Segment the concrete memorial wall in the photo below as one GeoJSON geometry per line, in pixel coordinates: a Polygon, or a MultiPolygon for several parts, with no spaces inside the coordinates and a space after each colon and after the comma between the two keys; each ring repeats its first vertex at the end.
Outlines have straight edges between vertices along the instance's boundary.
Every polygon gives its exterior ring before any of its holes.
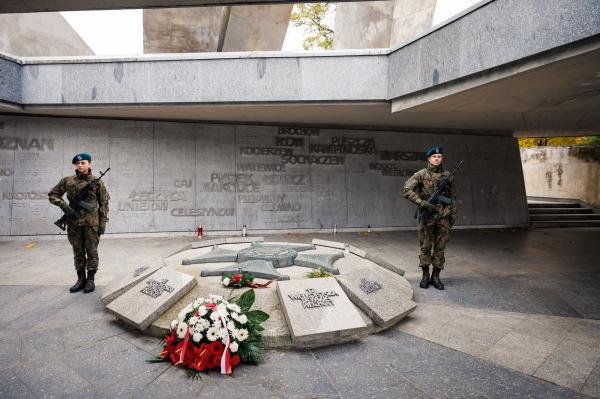
{"type": "Polygon", "coordinates": [[[0,236],[61,233],[53,224],[62,212],[47,201],[47,193],[61,177],[73,173],[72,158],[78,151],[92,152],[94,172],[112,167],[104,180],[111,195],[108,233],[183,231],[194,231],[199,223],[208,231],[239,231],[244,223],[249,230],[314,229],[381,227],[413,227],[415,207],[402,197],[402,187],[408,176],[425,165],[423,151],[431,145],[443,145],[446,150],[446,167],[451,167],[462,159],[466,162],[455,180],[458,188],[459,225],[515,225],[527,223],[527,210],[519,152],[515,140],[509,137],[326,129],[283,126],[229,125],[117,120],[0,116],[0,236]]]}

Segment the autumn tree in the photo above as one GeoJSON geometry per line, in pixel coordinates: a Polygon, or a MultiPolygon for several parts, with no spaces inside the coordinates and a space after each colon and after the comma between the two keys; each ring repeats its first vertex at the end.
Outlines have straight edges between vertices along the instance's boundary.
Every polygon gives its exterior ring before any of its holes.
{"type": "Polygon", "coordinates": [[[303,46],[305,50],[316,49],[314,48],[331,49],[333,46],[333,40],[334,30],[326,20],[328,16],[332,14],[335,9],[335,5],[328,3],[301,3],[295,5],[290,18],[295,27],[303,27],[308,34],[303,41],[303,46]]]}
{"type": "Polygon", "coordinates": [[[519,146],[522,147],[551,146],[562,146],[585,145],[596,145],[600,144],[600,136],[582,136],[578,137],[545,137],[523,138],[519,138],[519,146]]]}

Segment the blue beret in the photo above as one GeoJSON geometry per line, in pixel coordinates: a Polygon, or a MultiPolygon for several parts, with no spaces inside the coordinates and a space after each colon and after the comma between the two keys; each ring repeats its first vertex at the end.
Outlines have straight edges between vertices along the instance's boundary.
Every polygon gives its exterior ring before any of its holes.
{"type": "Polygon", "coordinates": [[[426,158],[427,158],[434,154],[443,154],[443,147],[434,146],[434,147],[429,148],[425,154],[426,158]]]}
{"type": "Polygon", "coordinates": [[[72,160],[72,164],[74,164],[78,161],[86,160],[90,162],[91,162],[92,158],[90,154],[85,152],[83,153],[77,154],[72,160]]]}

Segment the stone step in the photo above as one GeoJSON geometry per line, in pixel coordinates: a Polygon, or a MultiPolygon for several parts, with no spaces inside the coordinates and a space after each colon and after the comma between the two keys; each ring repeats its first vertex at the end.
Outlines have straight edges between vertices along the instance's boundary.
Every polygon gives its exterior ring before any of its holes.
{"type": "Polygon", "coordinates": [[[582,220],[588,220],[592,221],[596,220],[600,220],[600,214],[535,214],[530,216],[531,221],[559,221],[582,220]]]}
{"type": "Polygon", "coordinates": [[[530,215],[539,214],[592,214],[594,213],[593,209],[589,208],[530,208],[529,211],[530,215]]]}
{"type": "Polygon", "coordinates": [[[574,227],[600,227],[600,220],[596,221],[589,221],[540,221],[532,222],[531,227],[536,228],[553,228],[574,227]]]}
{"type": "Polygon", "coordinates": [[[562,202],[548,202],[546,203],[528,203],[528,208],[579,208],[582,206],[578,203],[562,202]]]}

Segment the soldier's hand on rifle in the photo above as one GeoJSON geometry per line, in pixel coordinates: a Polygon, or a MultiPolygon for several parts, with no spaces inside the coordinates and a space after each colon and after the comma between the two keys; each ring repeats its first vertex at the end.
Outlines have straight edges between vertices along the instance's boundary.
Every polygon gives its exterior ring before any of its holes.
{"type": "Polygon", "coordinates": [[[424,211],[428,211],[429,213],[433,213],[437,211],[437,210],[436,206],[425,200],[423,200],[419,205],[420,209],[424,211]]]}
{"type": "Polygon", "coordinates": [[[66,215],[70,217],[74,217],[76,216],[76,212],[65,202],[63,202],[60,207],[66,215]]]}

